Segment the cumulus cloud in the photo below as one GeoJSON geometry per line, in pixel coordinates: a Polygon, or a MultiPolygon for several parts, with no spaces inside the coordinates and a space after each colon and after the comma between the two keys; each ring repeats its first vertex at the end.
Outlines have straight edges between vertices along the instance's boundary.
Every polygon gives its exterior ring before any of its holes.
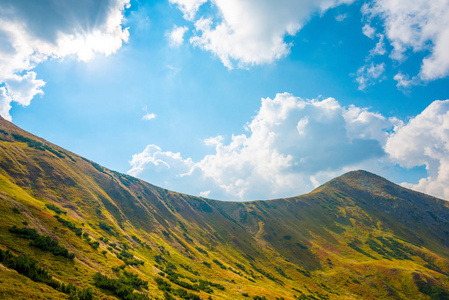
{"type": "Polygon", "coordinates": [[[6,89],[10,97],[16,102],[24,106],[28,106],[35,95],[43,95],[42,88],[45,84],[44,80],[36,79],[36,73],[31,71],[21,76],[16,75],[12,75],[5,83],[6,89]]]}
{"type": "Polygon", "coordinates": [[[12,119],[9,113],[11,106],[12,99],[11,98],[8,94],[5,87],[0,87],[0,116],[9,121],[13,120],[12,119]]]}
{"type": "Polygon", "coordinates": [[[184,41],[184,35],[188,29],[186,26],[180,27],[179,27],[175,25],[171,32],[168,35],[169,40],[171,48],[172,47],[178,47],[182,45],[184,41]]]}
{"type": "Polygon", "coordinates": [[[9,112],[11,102],[13,101],[25,106],[30,104],[30,102],[35,95],[43,94],[42,88],[45,83],[41,80],[36,78],[36,73],[31,71],[36,65],[51,57],[56,58],[62,58],[72,54],[80,60],[85,61],[93,58],[95,53],[108,55],[117,51],[128,38],[128,30],[122,28],[123,14],[125,7],[129,4],[129,0],[112,0],[102,1],[84,0],[67,2],[46,0],[29,2],[25,1],[4,0],[0,8],[0,84],[5,84],[1,91],[2,97],[0,111],[4,117],[11,119],[9,112]]]}
{"type": "Polygon", "coordinates": [[[142,120],[144,120],[148,121],[156,118],[156,114],[152,113],[146,113],[142,118],[142,120]]]}
{"type": "MultiPolygon", "coordinates": [[[[214,147],[214,152],[195,162],[189,158],[184,159],[179,153],[165,152],[156,146],[150,145],[141,153],[134,155],[131,162],[132,168],[128,173],[135,175],[153,174],[162,168],[166,172],[162,180],[177,188],[189,193],[198,194],[204,191],[210,191],[211,196],[226,199],[252,199],[291,196],[309,191],[317,185],[345,171],[374,164],[385,155],[383,148],[390,131],[402,124],[396,118],[386,118],[379,114],[355,106],[343,107],[333,98],[318,100],[307,100],[285,93],[276,95],[274,99],[262,99],[261,106],[257,114],[246,127],[248,133],[232,136],[228,142],[221,136],[209,138],[204,141],[206,145],[214,147]]],[[[160,179],[156,183],[163,184],[160,179]]]]}
{"type": "Polygon", "coordinates": [[[430,105],[420,114],[410,120],[408,124],[399,129],[388,139],[385,149],[392,159],[404,167],[409,168],[425,165],[429,177],[421,179],[418,184],[403,184],[409,187],[433,195],[449,199],[449,100],[443,101],[435,101],[430,105]]]}
{"type": "Polygon", "coordinates": [[[401,61],[405,60],[409,50],[416,52],[428,53],[428,56],[423,59],[420,72],[417,76],[420,80],[428,81],[445,77],[449,75],[449,38],[449,0],[438,1],[418,0],[414,1],[400,0],[375,0],[370,3],[363,6],[362,11],[369,23],[374,19],[379,18],[383,22],[385,33],[393,48],[393,52],[389,55],[396,61],[401,61]]]}
{"type": "Polygon", "coordinates": [[[362,29],[363,34],[369,38],[372,39],[375,37],[376,30],[368,24],[365,24],[362,29]]]}
{"type": "Polygon", "coordinates": [[[207,2],[207,0],[169,0],[170,4],[175,4],[180,9],[183,14],[185,19],[190,21],[193,20],[199,8],[203,3],[207,2]]]}
{"type": "Polygon", "coordinates": [[[210,52],[219,58],[227,68],[232,68],[236,66],[241,67],[269,63],[288,54],[292,45],[284,41],[285,36],[294,36],[314,14],[320,14],[333,7],[343,4],[351,3],[355,0],[285,0],[281,1],[269,0],[265,1],[243,0],[169,0],[182,11],[186,20],[192,21],[195,27],[196,33],[189,41],[194,45],[210,52]],[[215,12],[201,15],[197,17],[199,7],[207,2],[211,5],[215,12]]]}
{"type": "Polygon", "coordinates": [[[201,192],[199,194],[200,197],[204,197],[207,198],[210,194],[210,190],[205,191],[201,192]]]}
{"type": "MultiPolygon", "coordinates": [[[[425,165],[427,172],[427,177],[421,179],[417,184],[403,183],[404,186],[449,200],[449,100],[433,102],[421,113],[405,123],[394,117],[386,117],[378,113],[354,105],[342,106],[334,98],[307,100],[285,93],[276,95],[274,99],[266,98],[262,100],[260,109],[251,121],[246,126],[246,134],[232,135],[228,140],[222,136],[211,137],[204,140],[205,145],[214,149],[212,154],[207,155],[195,162],[190,158],[183,158],[181,154],[162,150],[158,146],[150,145],[141,153],[135,154],[131,161],[132,168],[129,173],[165,187],[192,194],[223,199],[265,199],[290,196],[307,192],[328,180],[345,172],[356,169],[365,169],[381,174],[396,164],[407,169],[425,165]]],[[[0,87],[0,102],[4,95],[0,87]]]]}
{"type": "Polygon", "coordinates": [[[398,82],[397,83],[396,86],[401,89],[405,89],[416,83],[416,80],[418,79],[414,78],[410,79],[408,75],[401,72],[400,72],[394,76],[394,80],[398,82]]]}
{"type": "Polygon", "coordinates": [[[135,176],[139,175],[143,171],[147,165],[151,165],[156,167],[156,171],[173,168],[175,165],[176,172],[180,173],[175,175],[180,175],[188,172],[193,164],[192,159],[183,160],[179,152],[175,153],[170,151],[164,151],[159,147],[155,145],[150,144],[145,148],[143,152],[133,155],[131,162],[132,168],[128,173],[135,176]]]}
{"type": "MultiPolygon", "coordinates": [[[[153,184],[156,184],[166,188],[195,195],[200,195],[200,193],[209,190],[213,184],[208,179],[203,177],[198,171],[194,169],[195,164],[191,158],[183,158],[180,152],[164,151],[157,145],[150,144],[140,153],[133,155],[130,164],[132,167],[128,172],[130,175],[144,179],[153,184]]],[[[215,194],[221,196],[218,190],[215,194]]]]}
{"type": "Polygon", "coordinates": [[[356,75],[356,80],[359,86],[358,88],[359,90],[363,90],[368,87],[373,85],[378,82],[382,80],[382,76],[385,71],[385,65],[384,63],[378,64],[371,63],[363,66],[358,69],[356,75]]]}
{"type": "Polygon", "coordinates": [[[149,121],[156,118],[158,116],[154,113],[152,113],[148,112],[148,108],[147,105],[144,105],[142,109],[145,113],[142,118],[142,120],[149,121]]]}

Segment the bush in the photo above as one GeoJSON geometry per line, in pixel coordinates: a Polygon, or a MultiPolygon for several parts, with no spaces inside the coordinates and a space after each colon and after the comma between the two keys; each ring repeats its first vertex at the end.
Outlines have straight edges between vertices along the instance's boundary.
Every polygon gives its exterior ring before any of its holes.
{"type": "Polygon", "coordinates": [[[133,235],[132,234],[132,239],[138,243],[138,244],[142,244],[142,242],[137,236],[133,235]]]}
{"type": "Polygon", "coordinates": [[[106,231],[110,233],[113,233],[113,227],[112,227],[104,222],[100,221],[98,224],[99,228],[104,229],[102,230],[106,231]]]}
{"type": "Polygon", "coordinates": [[[17,134],[12,134],[16,141],[27,143],[28,147],[43,151],[47,150],[55,155],[60,158],[64,158],[64,155],[61,153],[42,143],[28,138],[17,134]]]}
{"type": "Polygon", "coordinates": [[[117,258],[121,259],[126,265],[142,265],[145,263],[142,261],[134,258],[133,254],[130,253],[125,250],[120,251],[122,252],[116,254],[117,258]]]}
{"type": "Polygon", "coordinates": [[[198,300],[202,299],[197,295],[192,293],[190,293],[183,289],[176,289],[172,288],[171,284],[159,277],[155,278],[156,284],[157,282],[158,289],[164,292],[164,295],[165,299],[176,299],[170,294],[173,294],[183,299],[192,300],[198,300]]]}
{"type": "Polygon", "coordinates": [[[46,282],[52,279],[47,270],[37,265],[36,261],[29,257],[23,254],[19,256],[13,255],[9,250],[5,251],[0,249],[0,262],[5,266],[12,269],[16,270],[20,274],[24,275],[34,281],[39,282],[46,282]]]}
{"type": "Polygon", "coordinates": [[[46,204],[46,207],[51,210],[55,212],[59,215],[60,214],[66,214],[68,213],[58,207],[52,204],[46,204]]]}
{"type": "Polygon", "coordinates": [[[115,272],[119,272],[120,270],[124,270],[126,266],[125,263],[124,265],[116,266],[112,267],[112,270],[115,272]]]}
{"type": "Polygon", "coordinates": [[[206,255],[207,256],[208,256],[208,252],[205,250],[199,247],[195,247],[195,249],[201,253],[206,255]]]}
{"type": "Polygon", "coordinates": [[[19,228],[14,226],[9,229],[9,231],[18,235],[22,237],[22,238],[31,239],[30,245],[38,248],[44,251],[50,251],[53,255],[58,256],[62,256],[70,259],[74,259],[75,255],[71,253],[64,247],[59,245],[57,241],[53,240],[52,237],[39,235],[35,229],[29,228],[19,228]]]}
{"type": "Polygon", "coordinates": [[[100,244],[98,241],[91,241],[93,242],[89,242],[89,245],[96,250],[97,249],[99,248],[100,244]]]}
{"type": "MultiPolygon", "coordinates": [[[[62,218],[58,215],[53,216],[61,223],[66,227],[70,229],[72,231],[78,236],[82,236],[83,233],[81,228],[76,226],[75,224],[69,221],[62,218]]],[[[86,232],[85,234],[87,234],[86,232]]]]}
{"type": "Polygon", "coordinates": [[[71,300],[92,300],[93,298],[92,290],[89,288],[88,288],[81,290],[77,290],[74,292],[70,293],[68,299],[71,300]]]}
{"type": "Polygon", "coordinates": [[[92,291],[90,288],[80,290],[70,283],[67,285],[54,280],[47,270],[38,266],[35,260],[23,254],[19,256],[13,255],[9,250],[5,251],[0,249],[0,261],[4,266],[12,269],[36,282],[42,282],[55,289],[61,292],[69,295],[69,300],[93,300],[92,291]]]}
{"type": "Polygon", "coordinates": [[[139,289],[141,288],[148,289],[148,282],[141,279],[135,274],[131,272],[124,270],[122,275],[117,278],[111,278],[98,272],[93,277],[95,287],[96,286],[103,289],[109,290],[115,295],[121,299],[128,300],[140,300],[149,299],[146,295],[138,293],[134,293],[134,289],[139,289]]]}
{"type": "Polygon", "coordinates": [[[226,266],[223,265],[219,260],[215,259],[213,259],[214,264],[215,263],[221,268],[226,270],[227,269],[226,266]]]}
{"type": "Polygon", "coordinates": [[[433,300],[449,300],[449,293],[439,286],[434,286],[423,280],[416,280],[415,284],[420,292],[425,294],[429,296],[433,300]]]}

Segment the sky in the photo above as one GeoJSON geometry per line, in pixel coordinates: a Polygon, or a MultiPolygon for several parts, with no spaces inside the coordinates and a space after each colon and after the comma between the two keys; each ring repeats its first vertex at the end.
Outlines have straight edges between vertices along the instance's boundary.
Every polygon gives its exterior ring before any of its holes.
{"type": "Polygon", "coordinates": [[[176,191],[214,199],[237,201],[289,197],[309,192],[327,181],[348,171],[362,169],[376,173],[403,186],[449,200],[449,50],[449,0],[428,1],[424,0],[257,0],[107,0],[51,1],[2,0],[0,6],[0,115],[25,130],[111,169],[132,175],[156,185],[176,191]]]}

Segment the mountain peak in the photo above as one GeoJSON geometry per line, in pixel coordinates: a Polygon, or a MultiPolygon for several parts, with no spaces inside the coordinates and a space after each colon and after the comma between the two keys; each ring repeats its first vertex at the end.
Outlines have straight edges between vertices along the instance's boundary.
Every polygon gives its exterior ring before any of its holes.
{"type": "Polygon", "coordinates": [[[378,175],[365,170],[353,170],[355,171],[350,171],[334,179],[346,179],[344,180],[362,179],[374,181],[380,181],[378,180],[386,181],[392,183],[386,179],[385,178],[378,175]]]}
{"type": "Polygon", "coordinates": [[[400,186],[380,176],[370,172],[363,170],[355,170],[346,173],[327,182],[318,188],[317,190],[327,187],[333,187],[339,189],[345,186],[349,186],[354,189],[355,189],[379,192],[380,190],[384,190],[389,187],[393,187],[403,189],[400,186]]]}

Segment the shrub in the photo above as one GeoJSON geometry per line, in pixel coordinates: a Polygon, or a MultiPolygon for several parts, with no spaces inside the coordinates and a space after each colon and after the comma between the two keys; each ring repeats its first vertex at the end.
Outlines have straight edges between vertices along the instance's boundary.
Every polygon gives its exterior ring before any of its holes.
{"type": "Polygon", "coordinates": [[[226,270],[227,269],[226,266],[223,265],[219,260],[215,259],[213,259],[214,264],[215,263],[221,268],[226,270]]]}
{"type": "Polygon", "coordinates": [[[190,293],[183,289],[176,289],[172,288],[171,284],[159,277],[158,276],[155,280],[157,284],[159,290],[163,291],[165,299],[176,299],[170,294],[173,294],[183,299],[192,300],[198,300],[202,299],[197,295],[192,293],[190,293]]]}
{"type": "Polygon", "coordinates": [[[102,230],[106,231],[110,233],[113,233],[113,227],[112,227],[104,222],[100,221],[98,224],[99,228],[104,229],[102,230]]]}
{"type": "Polygon", "coordinates": [[[133,235],[132,234],[132,239],[138,243],[138,244],[142,244],[142,242],[137,236],[133,235]]]}
{"type": "MultiPolygon", "coordinates": [[[[78,236],[82,236],[83,233],[81,228],[76,226],[75,224],[69,221],[62,218],[58,215],[53,216],[61,223],[66,227],[70,229],[72,231],[78,236]]],[[[86,232],[85,234],[87,234],[86,232]]]]}
{"type": "Polygon", "coordinates": [[[89,242],[89,245],[96,250],[97,249],[99,248],[100,244],[98,241],[91,241],[93,242],[89,242]]]}
{"type": "Polygon", "coordinates": [[[429,296],[433,300],[445,300],[449,299],[449,293],[443,288],[439,286],[432,285],[427,282],[423,280],[416,280],[415,283],[421,293],[423,293],[429,296]]]}
{"type": "Polygon", "coordinates": [[[96,286],[103,289],[109,290],[115,295],[121,299],[132,300],[149,299],[146,295],[134,292],[134,289],[145,288],[143,289],[148,289],[148,282],[141,279],[135,274],[131,272],[124,270],[122,275],[117,278],[111,278],[98,272],[93,277],[95,287],[96,286]]]}
{"type": "Polygon", "coordinates": [[[46,282],[52,279],[47,270],[43,268],[38,266],[35,260],[23,254],[19,256],[13,255],[9,250],[5,251],[0,249],[0,262],[2,262],[4,266],[16,270],[20,274],[24,275],[34,281],[39,282],[46,282]]]}
{"type": "Polygon", "coordinates": [[[206,254],[204,255],[208,256],[208,252],[205,250],[199,247],[195,247],[195,249],[201,253],[206,254]]]}
{"type": "Polygon", "coordinates": [[[121,259],[126,265],[142,265],[145,263],[142,261],[134,258],[133,254],[130,253],[125,250],[120,251],[122,252],[116,254],[117,258],[121,259]]]}
{"type": "Polygon", "coordinates": [[[64,155],[61,153],[42,143],[28,138],[17,134],[12,134],[16,141],[27,143],[28,147],[43,151],[47,150],[60,158],[64,158],[64,155]]]}
{"type": "Polygon", "coordinates": [[[39,235],[35,229],[29,228],[19,228],[14,226],[9,229],[9,231],[18,235],[22,237],[22,238],[31,239],[30,245],[38,248],[44,251],[50,251],[53,255],[58,256],[62,256],[70,259],[74,259],[75,255],[71,253],[64,247],[59,245],[57,241],[53,240],[52,237],[39,235]]]}
{"type": "Polygon", "coordinates": [[[59,215],[60,214],[66,214],[68,213],[58,207],[52,204],[46,204],[46,207],[51,210],[55,212],[59,215]]]}
{"type": "Polygon", "coordinates": [[[86,289],[80,290],[71,284],[66,285],[55,280],[51,276],[46,269],[38,266],[35,260],[25,255],[16,256],[12,254],[9,250],[5,251],[0,249],[0,263],[7,267],[15,270],[19,273],[27,277],[36,282],[42,282],[55,289],[61,292],[68,294],[70,300],[89,300],[93,299],[92,290],[88,288],[86,289]]]}

